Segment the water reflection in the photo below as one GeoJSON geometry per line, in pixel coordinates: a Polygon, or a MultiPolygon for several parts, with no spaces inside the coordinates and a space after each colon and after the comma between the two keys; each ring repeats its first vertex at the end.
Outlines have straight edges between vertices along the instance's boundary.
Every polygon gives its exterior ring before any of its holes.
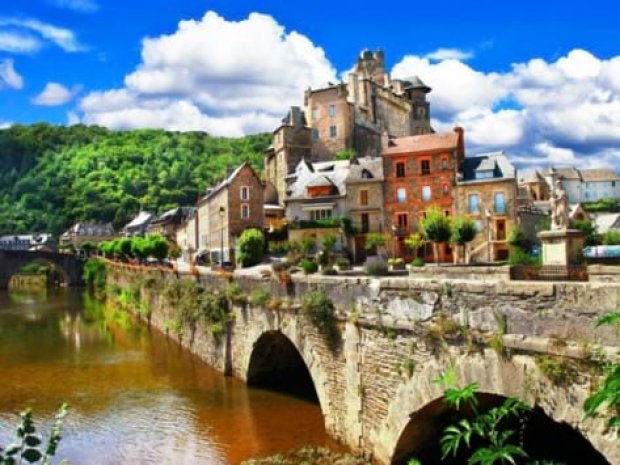
{"type": "Polygon", "coordinates": [[[0,294],[0,368],[4,381],[0,386],[0,444],[7,442],[17,418],[15,413],[27,406],[33,407],[39,422],[49,424],[58,405],[65,400],[72,406],[59,454],[75,464],[235,464],[250,457],[267,455],[307,444],[328,445],[320,409],[316,405],[270,392],[248,388],[237,380],[221,376],[159,333],[135,323],[127,314],[71,291],[51,290],[49,295],[0,294]]]}

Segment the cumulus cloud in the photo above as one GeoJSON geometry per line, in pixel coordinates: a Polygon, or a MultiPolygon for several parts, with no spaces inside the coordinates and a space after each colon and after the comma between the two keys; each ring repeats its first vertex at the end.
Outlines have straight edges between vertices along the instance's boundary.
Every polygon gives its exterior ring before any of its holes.
{"type": "Polygon", "coordinates": [[[99,10],[99,6],[96,1],[92,0],[49,0],[49,4],[50,3],[61,8],[65,8],[79,12],[87,13],[91,13],[95,12],[99,10]]]}
{"type": "Polygon", "coordinates": [[[32,98],[32,103],[36,105],[47,106],[57,106],[66,104],[80,91],[81,87],[79,86],[69,89],[61,84],[53,82],[48,82],[41,93],[32,98]]]}
{"type": "Polygon", "coordinates": [[[68,29],[59,27],[33,19],[28,19],[5,17],[0,17],[0,32],[13,37],[13,41],[17,36],[22,38],[34,35],[39,41],[43,40],[54,44],[67,52],[78,52],[86,49],[79,41],[74,32],[68,29]]]}
{"type": "Polygon", "coordinates": [[[229,21],[210,10],[199,20],[182,20],[173,34],[144,39],[142,46],[142,61],[136,69],[125,77],[124,88],[90,93],[81,102],[82,121],[117,128],[153,126],[177,130],[202,130],[221,135],[239,135],[252,132],[273,130],[289,106],[302,104],[303,90],[308,86],[319,86],[336,79],[336,72],[320,47],[315,46],[306,36],[294,31],[288,32],[269,15],[253,13],[241,21],[229,21]]]}
{"type": "Polygon", "coordinates": [[[466,61],[474,56],[473,52],[460,50],[455,48],[440,48],[436,50],[425,55],[424,58],[435,61],[454,60],[466,61]]]}
{"type": "Polygon", "coordinates": [[[14,65],[14,61],[11,59],[4,59],[0,61],[0,89],[6,88],[19,89],[23,88],[23,79],[21,75],[15,70],[14,65]]]}
{"type": "Polygon", "coordinates": [[[2,121],[0,121],[0,129],[6,129],[10,127],[13,123],[2,121]]]}
{"type": "Polygon", "coordinates": [[[500,73],[479,71],[461,61],[450,58],[435,63],[427,57],[407,56],[394,66],[393,75],[400,78],[415,74],[432,87],[433,91],[429,96],[435,126],[442,129],[458,124],[466,129],[466,140],[473,151],[504,149],[514,154],[521,164],[572,164],[586,166],[613,166],[620,157],[620,56],[603,61],[586,50],[575,49],[553,62],[535,58],[524,63],[515,63],[508,72],[500,73]]]}

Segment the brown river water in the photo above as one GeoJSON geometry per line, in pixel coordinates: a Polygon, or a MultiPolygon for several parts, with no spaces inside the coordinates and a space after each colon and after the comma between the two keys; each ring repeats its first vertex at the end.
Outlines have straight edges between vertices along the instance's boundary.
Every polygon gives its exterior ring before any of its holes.
{"type": "Polygon", "coordinates": [[[286,395],[249,387],[239,380],[222,376],[160,333],[135,323],[125,314],[116,312],[75,291],[60,290],[32,294],[17,292],[0,292],[0,446],[11,442],[20,409],[32,407],[37,425],[47,431],[57,407],[63,402],[69,402],[70,411],[57,457],[68,459],[72,465],[171,464],[214,465],[239,463],[245,459],[270,455],[305,445],[335,447],[326,435],[319,405],[286,395]]]}

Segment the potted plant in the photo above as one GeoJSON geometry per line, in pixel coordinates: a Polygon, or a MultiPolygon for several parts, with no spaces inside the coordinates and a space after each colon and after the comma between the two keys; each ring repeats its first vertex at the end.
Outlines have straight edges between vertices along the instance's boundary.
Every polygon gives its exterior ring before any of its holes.
{"type": "Polygon", "coordinates": [[[405,263],[403,259],[404,258],[397,257],[396,258],[392,258],[388,259],[388,266],[389,264],[391,270],[394,271],[403,271],[407,268],[405,268],[405,263]]]}
{"type": "Polygon", "coordinates": [[[415,269],[423,267],[425,263],[423,259],[419,257],[415,257],[407,267],[408,270],[410,275],[415,273],[415,269]]]}
{"type": "Polygon", "coordinates": [[[341,272],[342,271],[347,271],[352,269],[352,267],[350,261],[345,257],[338,257],[335,261],[335,266],[337,270],[337,271],[341,272]]]}

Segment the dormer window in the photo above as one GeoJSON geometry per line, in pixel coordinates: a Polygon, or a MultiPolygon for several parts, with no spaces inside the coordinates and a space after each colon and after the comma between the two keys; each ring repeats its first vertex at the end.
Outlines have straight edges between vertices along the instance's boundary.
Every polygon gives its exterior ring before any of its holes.
{"type": "Polygon", "coordinates": [[[373,177],[371,173],[367,169],[363,169],[361,174],[361,178],[364,179],[372,179],[373,177]]]}
{"type": "Polygon", "coordinates": [[[492,170],[477,170],[475,174],[475,178],[478,179],[489,179],[494,177],[494,171],[492,170]]]}

